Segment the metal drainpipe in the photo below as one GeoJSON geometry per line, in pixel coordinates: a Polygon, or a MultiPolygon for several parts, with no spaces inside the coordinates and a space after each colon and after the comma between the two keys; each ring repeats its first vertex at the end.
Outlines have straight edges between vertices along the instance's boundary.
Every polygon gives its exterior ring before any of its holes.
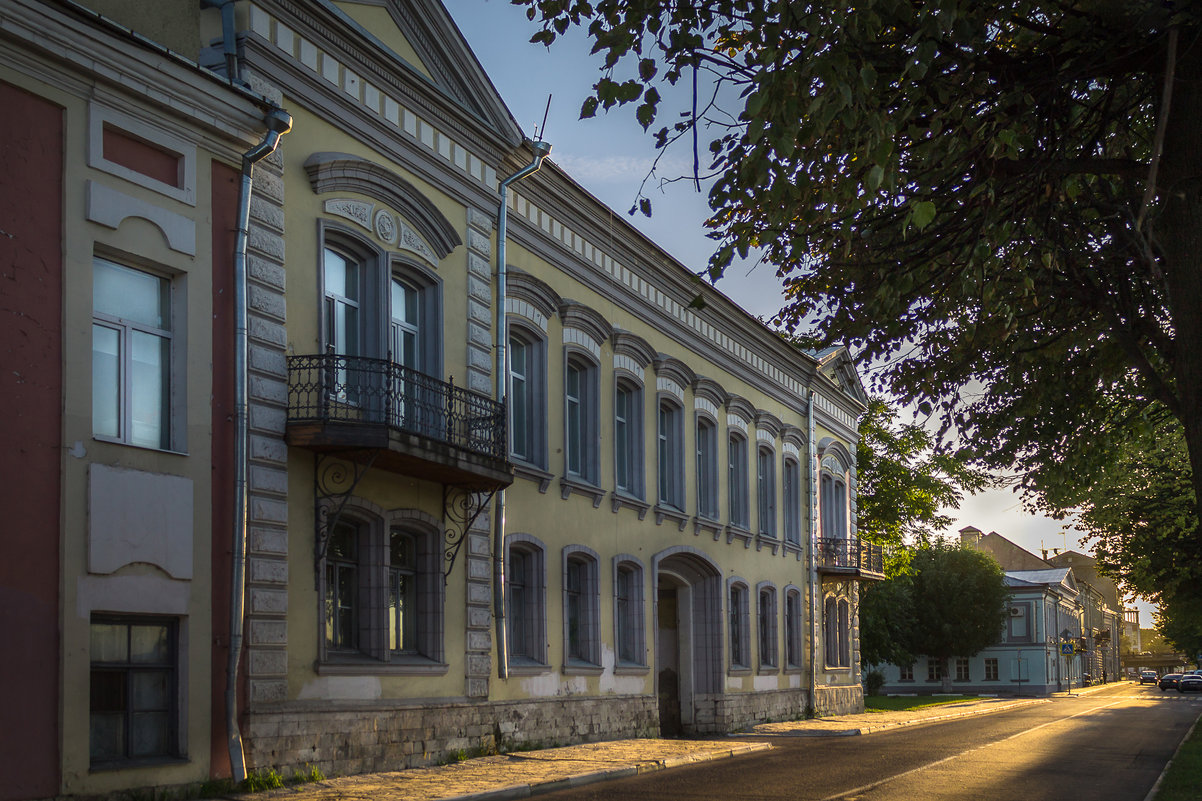
{"type": "Polygon", "coordinates": [[[234,350],[235,396],[234,510],[233,569],[231,592],[230,643],[225,697],[229,755],[234,779],[240,782],[246,778],[245,760],[237,717],[238,668],[243,644],[245,593],[248,428],[247,417],[247,366],[248,356],[246,251],[247,247],[253,165],[276,150],[281,137],[292,129],[292,117],[280,108],[273,108],[264,118],[268,131],[262,142],[243,154],[238,213],[238,228],[234,256],[235,345],[234,350]]]}
{"type": "Polygon", "coordinates": [[[222,43],[227,72],[227,79],[232,84],[244,85],[240,73],[236,41],[236,29],[234,13],[235,9],[235,0],[201,0],[201,8],[218,8],[221,14],[222,24],[222,43]]]}
{"type": "MultiPolygon", "coordinates": [[[[495,396],[507,415],[507,385],[506,352],[508,337],[508,328],[505,310],[507,287],[506,241],[507,231],[507,193],[509,185],[517,182],[537,171],[551,150],[551,144],[540,140],[531,143],[534,153],[530,164],[501,181],[499,188],[499,200],[497,246],[497,315],[495,349],[495,396]]],[[[493,519],[494,540],[493,544],[494,564],[493,599],[499,679],[509,678],[508,647],[505,620],[505,560],[504,551],[505,529],[505,488],[496,492],[493,519]]],[[[504,454],[509,455],[508,424],[505,425],[504,454]]]]}
{"type": "Polygon", "coordinates": [[[815,438],[814,391],[810,390],[808,394],[807,414],[808,436],[809,486],[808,541],[807,558],[807,576],[809,584],[811,605],[810,626],[811,663],[810,668],[810,708],[817,714],[816,696],[817,682],[817,621],[820,609],[818,595],[817,570],[815,554],[816,542],[815,514],[817,507],[817,484],[818,476],[817,453],[815,438]]]}

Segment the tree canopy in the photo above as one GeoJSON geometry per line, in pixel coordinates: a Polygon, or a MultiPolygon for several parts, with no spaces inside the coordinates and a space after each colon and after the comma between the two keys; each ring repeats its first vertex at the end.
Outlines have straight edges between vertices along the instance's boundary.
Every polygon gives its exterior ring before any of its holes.
{"type": "Polygon", "coordinates": [[[989,484],[989,475],[971,467],[953,453],[936,451],[931,433],[921,424],[899,422],[896,408],[882,398],[871,398],[866,412],[860,419],[856,458],[857,478],[857,528],[860,535],[871,542],[887,546],[930,542],[950,526],[952,520],[942,509],[958,508],[964,494],[979,491],[989,484]]]}
{"type": "Polygon", "coordinates": [[[541,26],[533,40],[550,43],[572,25],[586,26],[602,69],[582,116],[627,103],[661,149],[681,143],[718,177],[709,195],[716,251],[707,270],[716,277],[732,259],[757,248],[788,282],[782,324],[813,323],[821,340],[845,342],[876,366],[877,387],[914,403],[960,434],[980,464],[1018,472],[1044,486],[1070,463],[1098,470],[1087,449],[1101,443],[1103,453],[1130,436],[1134,411],[1163,409],[1179,419],[1196,495],[1202,470],[1202,264],[1202,150],[1196,142],[1202,116],[1202,2],[1122,3],[1111,0],[1050,0],[817,3],[794,0],[517,0],[541,26]],[[683,108],[663,112],[664,82],[692,88],[683,108]]]}
{"type": "Polygon", "coordinates": [[[906,664],[919,654],[938,660],[943,667],[945,688],[951,688],[950,660],[954,657],[971,657],[998,641],[1005,621],[1010,593],[1004,581],[1004,573],[992,555],[956,544],[938,541],[915,549],[911,557],[909,572],[863,589],[860,607],[862,661],[866,664],[888,663],[906,664]]]}

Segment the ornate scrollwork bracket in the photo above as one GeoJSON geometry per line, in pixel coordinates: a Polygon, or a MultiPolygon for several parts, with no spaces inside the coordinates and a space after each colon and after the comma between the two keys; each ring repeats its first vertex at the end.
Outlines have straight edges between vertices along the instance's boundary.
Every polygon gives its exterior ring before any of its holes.
{"type": "Polygon", "coordinates": [[[321,567],[325,557],[331,532],[336,528],[347,503],[359,483],[372,466],[380,451],[376,449],[371,452],[365,462],[349,461],[338,457],[338,454],[315,453],[314,480],[315,520],[316,525],[314,550],[315,564],[315,588],[320,586],[321,567]]]}
{"type": "Polygon", "coordinates": [[[468,533],[481,513],[487,508],[497,490],[476,492],[449,485],[443,485],[443,500],[445,527],[444,544],[444,558],[445,564],[444,585],[448,578],[468,533]]]}

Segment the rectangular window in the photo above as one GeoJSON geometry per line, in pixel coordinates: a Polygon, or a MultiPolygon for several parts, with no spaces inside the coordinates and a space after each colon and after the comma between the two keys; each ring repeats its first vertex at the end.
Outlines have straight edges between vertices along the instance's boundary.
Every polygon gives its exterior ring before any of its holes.
{"type": "Polygon", "coordinates": [[[660,505],[677,510],[683,510],[683,472],[681,420],[682,414],[680,407],[665,399],[659,405],[657,431],[658,480],[659,500],[660,505]]]}
{"type": "Polygon", "coordinates": [[[327,546],[325,563],[326,617],[325,623],[326,646],[329,651],[353,652],[360,650],[359,623],[362,605],[360,601],[359,530],[357,526],[341,522],[330,535],[327,546]]]}
{"type": "Polygon", "coordinates": [[[98,437],[143,447],[167,450],[171,448],[172,294],[171,282],[166,278],[96,257],[93,262],[93,347],[92,375],[93,391],[93,432],[98,437]]]}
{"type": "Polygon", "coordinates": [[[970,666],[968,658],[955,658],[955,681],[969,681],[970,677],[970,666]]]}
{"type": "Polygon", "coordinates": [[[999,678],[999,658],[985,658],[984,663],[984,680],[989,681],[997,681],[999,678]]]}
{"type": "Polygon", "coordinates": [[[899,672],[899,680],[902,681],[910,682],[914,681],[914,667],[912,663],[900,667],[899,672]]]}
{"type": "Polygon", "coordinates": [[[747,441],[740,435],[729,436],[728,449],[729,521],[732,526],[747,528],[749,524],[748,495],[748,464],[747,441]]]}
{"type": "Polygon", "coordinates": [[[927,663],[927,682],[934,682],[942,681],[943,675],[943,665],[939,660],[932,658],[928,658],[927,663]]]}
{"type": "Polygon", "coordinates": [[[776,538],[776,513],[775,464],[773,452],[767,448],[758,448],[757,453],[757,503],[758,531],[762,536],[776,538]]]}
{"type": "Polygon", "coordinates": [[[93,616],[90,627],[90,761],[95,766],[139,760],[181,756],[178,725],[178,656],[177,623],[172,619],[149,617],[134,618],[93,616]]]}
{"type": "Polygon", "coordinates": [[[801,500],[799,466],[797,462],[791,459],[786,459],[784,463],[784,516],[785,538],[787,542],[797,545],[801,543],[801,500]]]}
{"type": "Polygon", "coordinates": [[[717,428],[713,422],[703,417],[698,417],[696,429],[696,467],[698,516],[715,521],[719,516],[719,503],[717,465],[717,428]]]}

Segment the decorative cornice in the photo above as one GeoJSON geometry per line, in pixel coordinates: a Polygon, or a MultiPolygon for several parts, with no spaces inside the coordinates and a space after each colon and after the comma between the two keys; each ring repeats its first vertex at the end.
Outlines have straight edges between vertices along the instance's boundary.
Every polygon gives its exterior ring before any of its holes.
{"type": "Polygon", "coordinates": [[[656,351],[647,341],[636,335],[622,329],[614,328],[612,335],[612,346],[615,354],[627,356],[636,361],[644,369],[653,362],[657,355],[656,351]]]}
{"type": "Polygon", "coordinates": [[[548,284],[528,273],[511,268],[507,273],[507,297],[524,301],[530,304],[548,319],[555,315],[561,302],[559,295],[548,284]]]}
{"type": "Polygon", "coordinates": [[[435,205],[410,183],[383,166],[350,154],[331,152],[319,152],[309,156],[304,165],[314,192],[320,195],[337,191],[358,193],[389,205],[416,228],[420,236],[433,248],[439,259],[445,258],[463,242],[457,231],[435,205]]]}
{"type": "Polygon", "coordinates": [[[598,343],[604,342],[610,338],[613,330],[609,322],[597,311],[577,301],[564,298],[559,305],[559,314],[564,328],[577,328],[582,330],[590,336],[598,343]]]}
{"type": "Polygon", "coordinates": [[[658,377],[671,379],[681,387],[687,387],[692,385],[696,376],[692,369],[684,362],[661,352],[653,362],[654,369],[658,377]]]}
{"type": "Polygon", "coordinates": [[[726,403],[726,408],[729,414],[734,414],[742,418],[745,422],[750,423],[754,421],[756,416],[756,409],[744,398],[733,394],[728,396],[726,403]]]}
{"type": "Polygon", "coordinates": [[[728,395],[719,383],[713,380],[703,376],[697,376],[693,384],[693,390],[695,397],[703,398],[709,401],[716,407],[721,407],[725,405],[727,401],[728,395]]]}
{"type": "Polygon", "coordinates": [[[782,421],[776,416],[765,410],[757,409],[754,420],[757,430],[770,433],[774,439],[778,436],[783,426],[782,421]]]}

